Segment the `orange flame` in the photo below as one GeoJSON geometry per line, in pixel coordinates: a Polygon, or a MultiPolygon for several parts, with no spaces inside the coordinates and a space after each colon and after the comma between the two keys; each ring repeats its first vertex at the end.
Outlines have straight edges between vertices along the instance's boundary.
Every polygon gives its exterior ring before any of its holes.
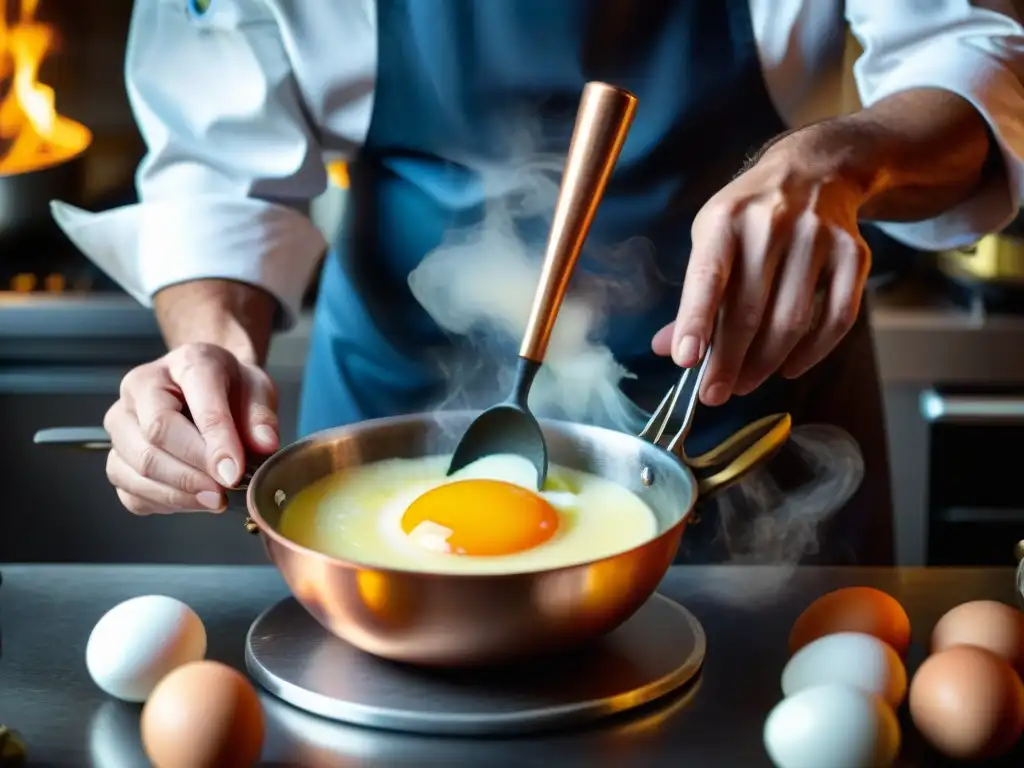
{"type": "Polygon", "coordinates": [[[92,133],[84,126],[57,113],[55,103],[55,90],[38,81],[39,68],[56,43],[56,30],[50,25],[36,21],[35,16],[40,0],[21,0],[18,21],[11,23],[0,13],[0,82],[5,93],[0,100],[0,175],[18,174],[59,164],[72,158],[84,151],[92,141],[92,133]]]}

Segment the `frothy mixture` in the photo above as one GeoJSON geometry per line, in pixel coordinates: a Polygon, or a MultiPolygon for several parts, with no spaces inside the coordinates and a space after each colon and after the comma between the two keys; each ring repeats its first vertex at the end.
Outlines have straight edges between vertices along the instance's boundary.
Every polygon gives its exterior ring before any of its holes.
{"type": "Polygon", "coordinates": [[[536,493],[536,473],[522,456],[500,455],[487,457],[446,478],[450,456],[387,460],[337,472],[300,491],[285,506],[278,528],[281,534],[301,545],[338,558],[371,566],[440,573],[509,573],[555,568],[610,556],[640,545],[657,536],[658,528],[654,513],[636,494],[606,479],[552,464],[543,491],[536,493]]]}

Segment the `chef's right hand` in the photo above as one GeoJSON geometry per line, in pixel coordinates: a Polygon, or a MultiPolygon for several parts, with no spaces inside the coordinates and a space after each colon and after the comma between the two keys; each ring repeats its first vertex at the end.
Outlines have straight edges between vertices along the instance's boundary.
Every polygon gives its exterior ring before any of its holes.
{"type": "Polygon", "coordinates": [[[131,370],[122,381],[119,400],[108,410],[103,423],[113,443],[107,462],[107,475],[125,508],[137,515],[183,511],[222,511],[226,504],[224,489],[236,486],[244,473],[246,450],[267,456],[278,448],[276,388],[268,375],[260,368],[242,363],[225,349],[204,343],[178,347],[159,359],[131,370]]]}

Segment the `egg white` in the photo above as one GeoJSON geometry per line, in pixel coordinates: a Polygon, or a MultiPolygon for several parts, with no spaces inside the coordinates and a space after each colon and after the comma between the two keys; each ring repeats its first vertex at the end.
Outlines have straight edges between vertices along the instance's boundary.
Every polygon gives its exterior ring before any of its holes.
{"type": "Polygon", "coordinates": [[[375,566],[448,573],[472,572],[483,573],[516,572],[557,567],[609,556],[641,544],[656,536],[657,524],[653,513],[639,497],[624,488],[602,478],[555,465],[550,466],[545,490],[537,493],[559,512],[559,528],[551,538],[534,548],[509,555],[481,557],[449,554],[446,539],[452,532],[437,524],[423,523],[407,536],[400,524],[405,511],[419,496],[442,485],[469,479],[500,480],[536,492],[536,472],[529,462],[518,456],[498,455],[485,458],[446,478],[449,456],[435,456],[412,460],[389,460],[354,468],[322,480],[293,497],[281,516],[280,533],[307,547],[341,558],[375,566]]]}

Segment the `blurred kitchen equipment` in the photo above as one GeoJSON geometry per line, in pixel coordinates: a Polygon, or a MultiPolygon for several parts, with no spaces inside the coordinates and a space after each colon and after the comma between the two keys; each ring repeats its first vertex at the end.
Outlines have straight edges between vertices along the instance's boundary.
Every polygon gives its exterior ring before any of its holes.
{"type": "Polygon", "coordinates": [[[21,0],[19,14],[9,20],[6,6],[2,9],[4,33],[0,39],[0,52],[6,64],[0,83],[0,104],[4,117],[0,130],[0,240],[49,222],[49,201],[65,195],[78,200],[83,189],[82,156],[94,140],[91,131],[83,125],[58,113],[53,88],[39,81],[40,65],[56,47],[57,33],[53,26],[35,18],[39,0],[21,0]]]}
{"type": "Polygon", "coordinates": [[[1024,510],[1020,490],[1020,461],[1018,452],[1004,450],[1005,445],[1019,445],[1024,435],[1024,388],[1019,384],[979,384],[975,385],[938,385],[924,389],[917,396],[920,418],[926,429],[928,460],[925,499],[927,519],[926,559],[927,565],[946,566],[1015,565],[1006,542],[1019,539],[1024,528],[1024,510]]]}
{"type": "Polygon", "coordinates": [[[79,201],[83,190],[84,178],[84,166],[83,155],[79,155],[68,161],[42,169],[13,174],[0,174],[0,242],[7,241],[14,237],[32,233],[51,226],[50,201],[57,198],[79,201]]]}
{"type": "Polygon", "coordinates": [[[1019,218],[1001,233],[986,236],[971,246],[939,253],[936,262],[937,269],[950,286],[953,296],[962,304],[970,306],[978,301],[988,311],[1017,313],[1024,312],[1024,220],[1019,218]]]}
{"type": "Polygon", "coordinates": [[[471,425],[454,451],[448,471],[449,475],[485,456],[502,453],[519,455],[529,460],[536,470],[538,488],[542,488],[547,475],[548,457],[542,431],[529,408],[528,397],[534,379],[541,367],[560,306],[597,209],[628,133],[637,105],[637,98],[627,91],[601,82],[591,82],[584,87],[551,226],[540,278],[520,349],[515,381],[509,399],[484,411],[471,425]]]}

